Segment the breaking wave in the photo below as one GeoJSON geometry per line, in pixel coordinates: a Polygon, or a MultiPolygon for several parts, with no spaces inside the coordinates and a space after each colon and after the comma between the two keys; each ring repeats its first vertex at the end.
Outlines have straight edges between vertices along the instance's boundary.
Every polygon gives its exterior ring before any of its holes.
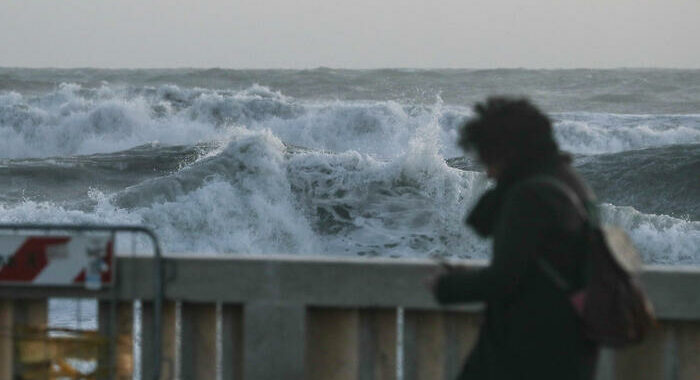
{"type": "MultiPolygon", "coordinates": [[[[472,113],[465,107],[444,105],[438,96],[432,104],[399,103],[394,101],[301,101],[258,85],[241,90],[183,89],[173,85],[139,88],[104,85],[97,88],[84,88],[76,84],[62,84],[53,91],[37,95],[25,95],[14,92],[0,92],[0,155],[5,158],[31,158],[116,152],[146,144],[188,145],[225,139],[234,127],[245,127],[251,130],[269,130],[286,143],[314,149],[338,152],[353,150],[383,158],[393,158],[406,153],[408,143],[418,130],[436,118],[439,126],[439,151],[445,157],[460,156],[461,152],[455,144],[458,126],[472,113]]],[[[587,154],[609,153],[675,144],[700,143],[700,115],[624,115],[581,113],[555,114],[555,133],[562,147],[574,153],[587,154]]]]}
{"type": "MultiPolygon", "coordinates": [[[[355,151],[332,153],[286,147],[271,131],[251,131],[239,128],[226,144],[198,156],[192,163],[166,175],[157,175],[112,194],[89,191],[90,205],[79,209],[66,204],[28,200],[0,208],[3,222],[44,221],[82,223],[141,223],[154,227],[170,252],[269,253],[313,253],[333,255],[398,256],[446,256],[485,258],[488,253],[488,242],[478,238],[462,225],[464,213],[490,184],[482,173],[450,167],[437,151],[435,129],[425,128],[409,144],[409,153],[391,160],[380,160],[355,151]]],[[[662,215],[644,214],[632,208],[605,204],[605,219],[627,227],[648,262],[657,263],[698,263],[696,248],[700,237],[700,223],[662,215]]]]}
{"type": "MultiPolygon", "coordinates": [[[[0,92],[0,171],[7,180],[1,185],[0,220],[8,222],[132,223],[149,225],[159,233],[168,252],[271,253],[313,253],[334,255],[487,257],[489,244],[473,235],[461,222],[467,209],[489,185],[483,173],[455,146],[457,129],[471,113],[466,107],[447,105],[438,97],[428,104],[382,100],[301,100],[258,85],[238,90],[219,90],[162,85],[153,87],[63,84],[51,91],[36,94],[0,92]]],[[[556,137],[564,148],[576,154],[576,165],[603,200],[606,218],[627,227],[649,263],[698,263],[698,231],[697,170],[700,160],[700,115],[629,115],[569,112],[554,114],[556,137]]]]}

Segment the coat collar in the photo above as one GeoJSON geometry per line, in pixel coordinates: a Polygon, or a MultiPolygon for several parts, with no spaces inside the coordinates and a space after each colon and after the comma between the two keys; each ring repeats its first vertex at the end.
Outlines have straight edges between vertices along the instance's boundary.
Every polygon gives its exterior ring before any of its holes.
{"type": "Polygon", "coordinates": [[[551,171],[556,167],[563,163],[568,163],[572,160],[569,155],[557,152],[557,153],[536,159],[532,160],[520,160],[518,163],[508,166],[494,188],[487,191],[483,194],[475,206],[468,215],[465,221],[467,225],[473,228],[480,236],[485,237],[491,236],[497,221],[507,191],[515,184],[533,176],[551,171]]]}

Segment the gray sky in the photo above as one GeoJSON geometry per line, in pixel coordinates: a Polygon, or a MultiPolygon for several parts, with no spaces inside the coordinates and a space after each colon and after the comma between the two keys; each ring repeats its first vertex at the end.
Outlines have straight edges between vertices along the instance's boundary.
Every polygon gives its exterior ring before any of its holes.
{"type": "Polygon", "coordinates": [[[700,68],[700,0],[274,0],[0,0],[0,66],[62,67],[203,67],[250,68],[306,68],[322,66],[353,68],[396,67],[483,68],[508,67],[548,68],[661,67],[700,68]]]}

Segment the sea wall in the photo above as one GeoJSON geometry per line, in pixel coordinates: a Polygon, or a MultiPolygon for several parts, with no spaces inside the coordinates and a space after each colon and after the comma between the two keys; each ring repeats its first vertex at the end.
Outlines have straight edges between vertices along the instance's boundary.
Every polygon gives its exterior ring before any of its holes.
{"type": "MultiPolygon", "coordinates": [[[[453,379],[477,335],[481,309],[479,305],[445,308],[436,304],[422,281],[437,269],[434,262],[422,259],[357,259],[286,256],[179,256],[166,258],[163,266],[165,301],[162,315],[161,378],[202,379],[327,379],[453,379]]],[[[140,363],[141,379],[149,379],[153,371],[154,290],[154,260],[147,257],[119,257],[117,264],[117,280],[115,288],[96,291],[73,288],[0,286],[0,323],[5,331],[12,331],[14,326],[47,323],[47,298],[99,298],[100,330],[105,331],[108,317],[116,317],[118,330],[110,332],[117,342],[112,357],[101,357],[101,365],[111,365],[118,377],[130,378],[136,364],[140,363]],[[133,357],[134,317],[140,322],[140,357],[138,361],[133,357]],[[132,306],[138,299],[141,303],[140,309],[132,306]]],[[[642,345],[616,352],[606,351],[601,360],[598,379],[650,379],[687,380],[700,378],[700,268],[648,266],[643,270],[642,281],[655,306],[660,324],[642,345]]],[[[12,379],[15,346],[12,334],[1,334],[0,339],[0,379],[12,379]]],[[[459,261],[460,265],[476,270],[486,264],[482,261],[459,261]]]]}

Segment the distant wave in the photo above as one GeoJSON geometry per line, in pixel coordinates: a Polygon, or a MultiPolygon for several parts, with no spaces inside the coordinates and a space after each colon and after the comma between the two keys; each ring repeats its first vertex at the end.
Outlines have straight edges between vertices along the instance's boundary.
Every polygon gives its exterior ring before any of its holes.
{"type": "Polygon", "coordinates": [[[582,157],[578,160],[576,166],[602,200],[619,206],[633,206],[638,210],[648,213],[673,215],[678,218],[700,221],[700,143],[689,145],[676,145],[610,154],[582,157]]]}
{"type": "Polygon", "coordinates": [[[563,149],[574,153],[591,154],[612,153],[666,145],[700,143],[700,114],[678,115],[626,115],[591,113],[569,113],[555,115],[555,133],[563,149]]]}
{"type": "MultiPolygon", "coordinates": [[[[143,223],[157,230],[168,252],[267,253],[311,253],[343,255],[487,257],[490,243],[474,236],[462,223],[465,212],[490,184],[478,166],[455,145],[459,127],[472,114],[468,107],[448,103],[449,93],[401,97],[384,94],[379,100],[365,96],[380,79],[402,82],[413,74],[437,84],[455,79],[453,71],[410,71],[363,72],[323,69],[306,71],[252,73],[288,83],[306,82],[300,89],[249,85],[238,88],[208,88],[184,85],[216,79],[242,81],[241,73],[224,70],[169,72],[110,72],[85,70],[81,75],[92,79],[109,74],[126,82],[119,84],[85,81],[55,85],[49,90],[0,91],[0,207],[1,222],[143,223]],[[353,78],[343,85],[358,87],[341,97],[313,96],[315,90],[322,94],[342,77],[353,78]],[[133,83],[140,76],[150,78],[145,85],[133,83]],[[162,83],[175,76],[179,85],[162,83]],[[331,77],[332,85],[317,80],[331,77]]],[[[648,262],[700,263],[697,250],[700,212],[697,191],[700,162],[700,114],[660,113],[656,114],[638,113],[570,112],[553,113],[555,134],[561,146],[575,154],[575,164],[604,202],[605,217],[628,228],[648,262]]],[[[64,78],[79,75],[74,71],[30,74],[0,68],[0,81],[47,77],[64,78]]],[[[545,75],[539,72],[497,71],[480,74],[507,82],[545,75]]],[[[580,72],[579,80],[591,73],[580,72]]]]}
{"type": "Polygon", "coordinates": [[[550,112],[579,111],[636,114],[697,113],[700,108],[700,70],[633,69],[594,70],[590,69],[560,70],[499,69],[495,70],[447,69],[399,69],[351,70],[324,68],[305,70],[242,70],[220,69],[46,69],[0,68],[0,90],[34,93],[51,91],[60,83],[76,83],[85,88],[99,88],[107,83],[113,86],[140,87],[146,86],[157,87],[173,84],[183,88],[206,88],[214,90],[242,90],[257,84],[278,90],[297,99],[326,101],[332,99],[344,101],[363,100],[383,101],[390,100],[400,103],[431,104],[438,94],[449,105],[468,107],[490,95],[499,94],[527,95],[550,112]]]}
{"type": "Polygon", "coordinates": [[[111,152],[123,150],[148,143],[157,142],[182,145],[212,139],[225,134],[224,130],[213,124],[190,119],[183,115],[168,117],[159,117],[159,110],[168,104],[150,103],[143,98],[132,98],[114,95],[111,90],[106,88],[85,93],[76,85],[64,85],[54,92],[42,96],[26,98],[16,93],[0,95],[0,151],[4,158],[46,157],[111,152]]]}
{"type": "MultiPolygon", "coordinates": [[[[243,127],[253,130],[269,130],[286,143],[322,150],[338,152],[353,150],[380,158],[392,158],[404,154],[411,138],[425,125],[436,122],[439,126],[440,153],[447,158],[462,155],[455,143],[458,127],[472,114],[468,108],[447,105],[438,97],[430,104],[403,104],[392,101],[301,101],[258,85],[238,91],[228,90],[184,89],[170,84],[158,87],[128,88],[106,85],[89,90],[75,84],[63,84],[53,91],[38,95],[24,95],[14,92],[0,93],[0,156],[6,158],[32,158],[116,152],[146,144],[191,145],[200,143],[225,140],[233,127],[243,127]]],[[[685,143],[700,143],[700,115],[620,115],[592,113],[555,114],[555,133],[562,147],[575,153],[590,154],[606,153],[685,143]]]]}

